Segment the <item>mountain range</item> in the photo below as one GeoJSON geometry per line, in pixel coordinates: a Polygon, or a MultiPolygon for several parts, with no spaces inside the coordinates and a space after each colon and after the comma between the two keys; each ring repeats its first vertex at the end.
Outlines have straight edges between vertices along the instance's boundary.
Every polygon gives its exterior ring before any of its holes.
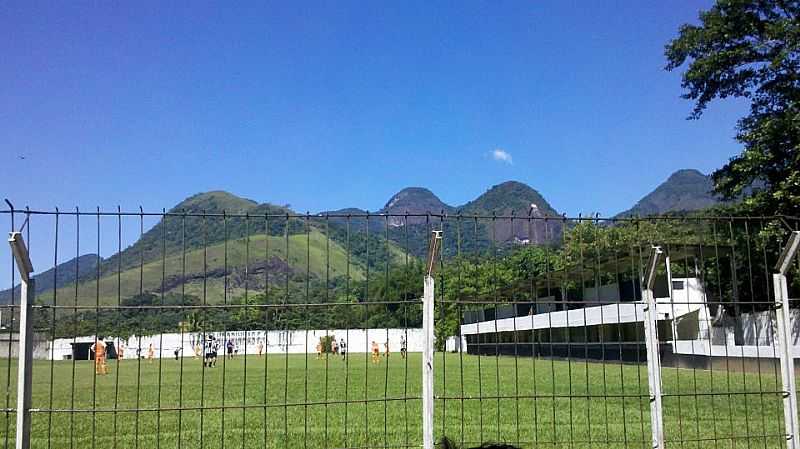
{"type": "Polygon", "coordinates": [[[664,182],[651,192],[638,201],[632,208],[618,214],[617,217],[629,217],[657,215],[673,212],[685,212],[705,209],[719,204],[721,200],[713,191],[713,183],[711,177],[693,169],[683,169],[675,172],[664,182]]]}
{"type": "MultiPolygon", "coordinates": [[[[460,205],[449,205],[425,187],[408,187],[393,195],[381,209],[364,218],[367,211],[354,207],[327,212],[339,216],[326,218],[326,213],[300,218],[287,207],[245,199],[224,191],[212,191],[193,195],[170,209],[168,214],[129,247],[105,259],[89,254],[70,260],[37,275],[37,294],[42,301],[79,297],[79,302],[94,304],[99,296],[101,303],[111,303],[144,292],[181,292],[215,298],[209,302],[220,301],[245,290],[266,291],[273,284],[287,285],[297,275],[323,280],[346,276],[358,282],[370,269],[378,270],[390,263],[402,263],[406,256],[423,258],[427,249],[427,234],[431,228],[443,228],[446,235],[459,235],[464,251],[487,249],[494,246],[549,242],[558,238],[563,223],[557,210],[536,190],[521,182],[509,181],[491,187],[477,198],[460,205]],[[459,221],[439,218],[442,212],[452,216],[460,214],[483,217],[468,226],[459,221]],[[493,215],[518,216],[518,220],[492,220],[493,215]],[[553,220],[525,220],[529,217],[557,217],[553,220]],[[230,217],[224,214],[247,214],[248,218],[230,217]],[[355,216],[349,219],[340,217],[347,214],[355,216]],[[271,218],[281,214],[288,218],[271,218]]],[[[620,216],[641,216],[702,209],[720,203],[712,193],[710,177],[695,170],[679,170],[620,216]]],[[[11,298],[11,289],[0,292],[0,303],[8,303],[11,298]]]]}
{"type": "MultiPolygon", "coordinates": [[[[73,283],[76,278],[80,280],[85,280],[96,277],[97,265],[101,259],[95,254],[87,254],[71,259],[45,271],[36,274],[35,292],[37,296],[49,291],[52,291],[54,287],[59,288],[73,283]]],[[[7,304],[11,303],[12,297],[12,289],[7,289],[0,292],[0,304],[7,304]]],[[[13,290],[14,303],[19,303],[20,287],[18,284],[13,290]]]]}

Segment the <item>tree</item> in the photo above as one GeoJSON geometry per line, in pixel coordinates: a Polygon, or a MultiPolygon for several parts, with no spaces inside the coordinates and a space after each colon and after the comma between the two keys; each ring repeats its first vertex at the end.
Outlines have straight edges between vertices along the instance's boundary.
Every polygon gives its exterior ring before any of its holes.
{"type": "Polygon", "coordinates": [[[698,119],[710,102],[715,99],[740,98],[750,102],[749,114],[738,121],[736,138],[745,149],[712,175],[716,191],[729,199],[737,198],[755,186],[760,187],[741,204],[752,213],[797,215],[800,211],[800,75],[800,47],[800,2],[773,0],[719,0],[711,9],[700,13],[700,25],[685,24],[680,29],[679,36],[666,45],[667,70],[674,70],[689,64],[682,76],[682,86],[686,91],[683,97],[696,102],[690,118],[698,119]]]}

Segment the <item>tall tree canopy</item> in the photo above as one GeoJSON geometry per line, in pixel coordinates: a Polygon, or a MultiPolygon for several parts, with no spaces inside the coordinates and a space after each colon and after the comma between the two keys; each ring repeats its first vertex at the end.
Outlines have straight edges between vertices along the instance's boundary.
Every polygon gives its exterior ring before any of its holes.
{"type": "Polygon", "coordinates": [[[679,36],[666,45],[667,69],[674,70],[687,65],[682,77],[682,86],[686,91],[683,97],[696,102],[690,118],[699,118],[712,99],[744,98],[750,105],[749,114],[738,121],[736,138],[745,149],[713,174],[716,191],[729,199],[737,197],[754,185],[764,186],[741,204],[751,212],[800,215],[800,94],[798,45],[800,41],[800,2],[773,0],[719,0],[711,9],[700,13],[700,25],[682,25],[679,36]]]}

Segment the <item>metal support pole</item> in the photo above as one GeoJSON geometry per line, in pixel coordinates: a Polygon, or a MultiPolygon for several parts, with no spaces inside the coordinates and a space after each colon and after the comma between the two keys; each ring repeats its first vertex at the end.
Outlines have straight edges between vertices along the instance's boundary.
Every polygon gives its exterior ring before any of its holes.
{"type": "Polygon", "coordinates": [[[33,326],[32,305],[34,301],[35,279],[21,282],[20,314],[19,321],[19,343],[17,389],[16,440],[15,449],[28,449],[30,445],[31,413],[32,367],[33,345],[33,326]]]}
{"type": "Polygon", "coordinates": [[[793,355],[793,346],[791,342],[790,327],[789,301],[786,276],[782,274],[774,274],[773,278],[775,298],[777,332],[781,370],[784,410],[785,429],[787,441],[787,449],[800,449],[800,442],[797,437],[800,433],[800,426],[798,422],[797,396],[796,391],[793,355]]]}
{"type": "Polygon", "coordinates": [[[30,415],[32,382],[33,325],[32,306],[35,295],[35,280],[30,277],[33,269],[22,235],[18,232],[11,232],[8,240],[12,250],[21,279],[19,330],[18,368],[17,381],[17,399],[15,449],[29,449],[30,445],[31,413],[30,415]]]}
{"type": "Polygon", "coordinates": [[[434,449],[434,438],[433,434],[434,424],[434,373],[433,369],[434,355],[434,280],[432,276],[426,276],[424,282],[423,307],[423,341],[424,345],[423,352],[422,374],[423,437],[423,449],[434,449]]]}
{"type": "Polygon", "coordinates": [[[434,322],[434,308],[435,288],[434,275],[437,265],[437,257],[442,238],[441,231],[432,231],[428,254],[426,274],[424,280],[423,305],[423,334],[422,379],[423,433],[423,449],[434,449],[434,345],[435,341],[434,322]]]}
{"type": "Polygon", "coordinates": [[[780,360],[783,395],[785,428],[787,443],[787,449],[800,449],[800,424],[798,424],[798,407],[795,381],[793,347],[791,336],[789,298],[786,275],[800,247],[800,232],[793,231],[780,256],[776,268],[777,273],[773,275],[773,283],[775,298],[777,333],[780,360]]]}
{"type": "Polygon", "coordinates": [[[664,442],[661,370],[660,355],[657,328],[657,312],[656,303],[653,291],[659,258],[662,253],[660,247],[653,246],[643,282],[642,297],[644,304],[645,315],[644,320],[644,328],[646,348],[651,420],[652,444],[653,449],[664,449],[664,442]]]}

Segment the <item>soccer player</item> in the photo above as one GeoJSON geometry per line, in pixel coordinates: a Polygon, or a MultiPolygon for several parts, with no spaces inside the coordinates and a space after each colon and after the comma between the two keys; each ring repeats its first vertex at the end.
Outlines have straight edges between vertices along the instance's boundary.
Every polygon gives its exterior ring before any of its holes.
{"type": "Polygon", "coordinates": [[[343,337],[340,341],[339,346],[339,351],[342,357],[343,362],[346,358],[347,352],[347,345],[343,337]]]}
{"type": "Polygon", "coordinates": [[[90,351],[94,353],[95,365],[96,371],[96,375],[107,375],[106,354],[106,344],[103,340],[103,336],[97,337],[95,343],[90,347],[90,351]]]}
{"type": "Polygon", "coordinates": [[[390,355],[389,341],[387,340],[384,344],[384,356],[388,359],[390,355]]]}
{"type": "Polygon", "coordinates": [[[235,346],[233,341],[231,337],[227,342],[226,344],[227,358],[233,358],[234,354],[234,350],[235,346]]]}
{"type": "Polygon", "coordinates": [[[376,364],[380,362],[380,350],[379,346],[376,341],[373,340],[371,344],[372,356],[372,364],[376,364]]]}
{"type": "Polygon", "coordinates": [[[214,338],[213,335],[209,335],[205,344],[204,365],[210,368],[216,366],[217,354],[217,343],[214,338]]]}
{"type": "Polygon", "coordinates": [[[152,363],[154,360],[154,347],[153,343],[150,343],[148,349],[147,358],[149,363],[152,363]]]}
{"type": "Polygon", "coordinates": [[[339,350],[337,342],[334,337],[331,341],[331,351],[333,355],[338,355],[339,350]]]}
{"type": "Polygon", "coordinates": [[[123,342],[121,340],[119,346],[119,347],[117,350],[117,359],[121,361],[124,357],[125,346],[123,342]]]}
{"type": "Polygon", "coordinates": [[[402,358],[405,359],[407,355],[407,342],[405,338],[405,336],[401,336],[401,346],[400,350],[402,358]]]}
{"type": "Polygon", "coordinates": [[[263,353],[264,345],[262,341],[260,340],[259,339],[257,346],[257,348],[258,356],[261,357],[263,353]]]}
{"type": "Polygon", "coordinates": [[[317,358],[318,360],[322,358],[322,354],[323,348],[322,341],[318,342],[316,346],[317,358]]]}

